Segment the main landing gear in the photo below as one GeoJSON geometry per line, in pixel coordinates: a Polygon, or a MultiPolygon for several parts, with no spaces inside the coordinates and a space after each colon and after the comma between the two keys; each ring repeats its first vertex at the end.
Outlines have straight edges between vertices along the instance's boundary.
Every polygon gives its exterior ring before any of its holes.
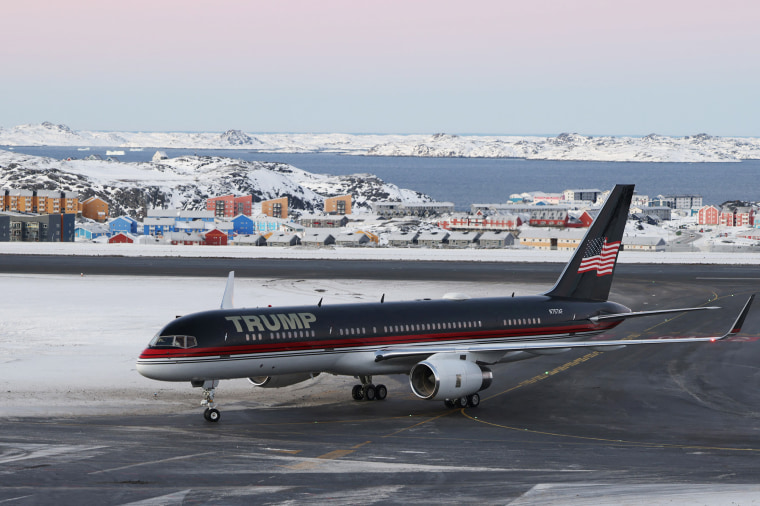
{"type": "Polygon", "coordinates": [[[220,418],[220,411],[216,407],[214,400],[215,388],[219,385],[219,380],[206,380],[201,383],[192,382],[193,386],[199,386],[203,388],[202,394],[203,398],[200,405],[205,406],[204,417],[208,422],[218,422],[220,418]]]}
{"type": "Polygon", "coordinates": [[[354,400],[359,401],[366,400],[370,401],[375,400],[384,400],[387,395],[387,387],[382,384],[376,385],[372,384],[372,376],[357,376],[362,383],[354,386],[352,390],[352,396],[354,400]]]}
{"type": "Polygon", "coordinates": [[[465,408],[469,407],[473,408],[478,406],[480,403],[480,397],[478,393],[453,399],[447,399],[443,402],[447,408],[465,408]]]}

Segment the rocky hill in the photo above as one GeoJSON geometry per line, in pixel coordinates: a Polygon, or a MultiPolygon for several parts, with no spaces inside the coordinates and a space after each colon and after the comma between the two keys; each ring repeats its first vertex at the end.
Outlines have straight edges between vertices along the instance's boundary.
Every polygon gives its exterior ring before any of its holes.
{"type": "Polygon", "coordinates": [[[371,175],[332,176],[313,174],[289,165],[279,163],[253,162],[217,157],[184,157],[145,163],[124,163],[100,160],[81,160],[63,161],[0,150],[0,187],[16,189],[78,191],[81,201],[95,195],[109,202],[112,216],[126,214],[141,220],[147,208],[167,206],[191,210],[204,209],[206,198],[228,194],[253,195],[254,203],[284,196],[289,198],[290,206],[296,213],[322,211],[325,197],[353,194],[355,211],[369,210],[372,202],[382,200],[413,202],[430,201],[429,197],[411,190],[400,189],[371,175]]]}

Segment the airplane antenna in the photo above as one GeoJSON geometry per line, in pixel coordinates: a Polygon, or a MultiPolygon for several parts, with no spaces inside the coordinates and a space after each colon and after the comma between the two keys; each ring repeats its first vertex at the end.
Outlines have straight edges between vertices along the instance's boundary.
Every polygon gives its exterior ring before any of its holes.
{"type": "Polygon", "coordinates": [[[380,303],[384,303],[384,299],[385,295],[384,293],[381,297],[380,303]]]}
{"type": "Polygon", "coordinates": [[[514,298],[515,294],[515,292],[512,292],[512,298],[514,298]]]}
{"type": "Polygon", "coordinates": [[[323,299],[324,298],[320,298],[319,302],[318,303],[318,307],[321,307],[323,299]]]}

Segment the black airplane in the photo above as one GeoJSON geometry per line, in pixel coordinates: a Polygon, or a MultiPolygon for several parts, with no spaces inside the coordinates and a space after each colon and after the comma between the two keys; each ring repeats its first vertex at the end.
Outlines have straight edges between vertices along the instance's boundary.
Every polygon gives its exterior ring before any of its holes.
{"type": "Polygon", "coordinates": [[[657,339],[590,341],[590,337],[612,329],[628,318],[718,308],[700,307],[634,312],[623,305],[607,300],[634,189],[633,185],[616,185],[553,288],[543,294],[534,296],[475,298],[454,294],[438,300],[321,305],[272,308],[234,309],[232,304],[233,272],[229,277],[221,309],[191,314],[173,320],[157,333],[137,360],[137,370],[145,377],[165,381],[187,381],[203,390],[204,418],[215,423],[221,417],[214,401],[215,389],[221,379],[248,378],[256,387],[275,388],[294,384],[324,373],[358,377],[361,383],[353,386],[353,399],[382,400],[388,395],[385,385],[371,383],[374,375],[407,374],[414,394],[424,400],[443,400],[448,407],[476,407],[480,402],[479,392],[491,385],[493,365],[586,347],[603,352],[631,345],[716,341],[739,333],[755,295],[751,296],[729,331],[722,336],[657,339]]]}

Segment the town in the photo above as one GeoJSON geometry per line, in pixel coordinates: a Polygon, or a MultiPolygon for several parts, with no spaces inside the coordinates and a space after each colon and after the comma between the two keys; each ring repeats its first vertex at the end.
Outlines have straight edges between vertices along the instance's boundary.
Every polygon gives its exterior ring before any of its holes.
{"type": "MultiPolygon", "coordinates": [[[[575,249],[608,193],[597,189],[568,189],[561,193],[531,192],[511,195],[505,203],[472,204],[469,212],[456,212],[453,204],[445,202],[373,202],[372,212],[352,212],[352,194],[325,198],[323,211],[317,215],[290,209],[288,196],[254,203],[252,195],[227,195],[207,198],[204,210],[146,209],[142,222],[130,216],[109,216],[109,203],[96,196],[80,201],[77,192],[21,189],[1,189],[0,194],[0,241],[121,243],[224,246],[317,247],[528,248],[551,250],[575,249]]],[[[731,251],[760,245],[760,219],[755,220],[758,204],[736,201],[704,206],[700,195],[659,195],[653,198],[635,194],[624,244],[626,249],[653,252],[672,250],[706,250],[731,251]]]]}

